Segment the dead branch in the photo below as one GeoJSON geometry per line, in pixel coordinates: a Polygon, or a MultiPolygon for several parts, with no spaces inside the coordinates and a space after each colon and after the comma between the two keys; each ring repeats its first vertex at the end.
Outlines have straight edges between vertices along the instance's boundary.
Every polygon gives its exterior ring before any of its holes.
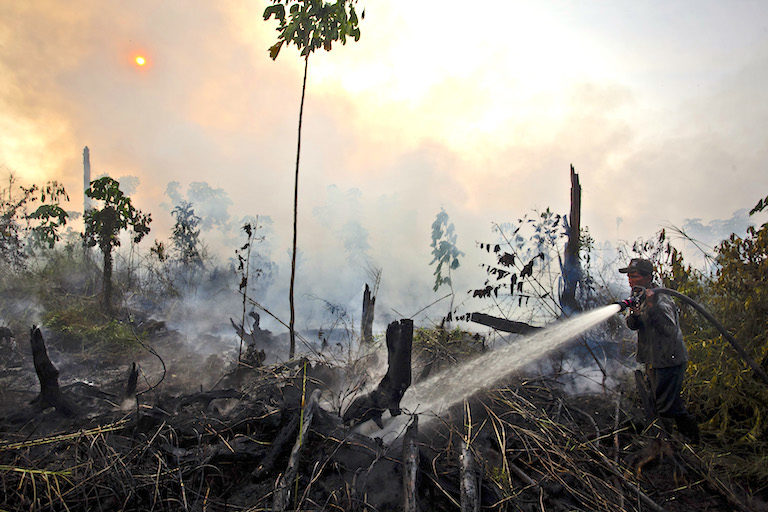
{"type": "Polygon", "coordinates": [[[419,460],[419,451],[416,442],[416,437],[418,433],[418,415],[413,415],[411,422],[407,429],[403,440],[402,457],[404,469],[403,472],[403,508],[404,512],[418,512],[417,497],[417,480],[419,460]]]}
{"type": "Polygon", "coordinates": [[[462,438],[461,445],[460,463],[461,501],[461,508],[462,512],[479,512],[480,508],[480,496],[478,492],[478,474],[475,461],[474,456],[467,441],[462,438]]]}

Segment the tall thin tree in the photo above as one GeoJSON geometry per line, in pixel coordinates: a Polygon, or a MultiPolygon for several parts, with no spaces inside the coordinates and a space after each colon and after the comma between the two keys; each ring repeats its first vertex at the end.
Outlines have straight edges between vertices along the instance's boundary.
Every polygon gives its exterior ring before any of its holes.
{"type": "MultiPolygon", "coordinates": [[[[269,20],[273,15],[278,22],[277,30],[278,34],[277,42],[268,49],[271,60],[276,59],[283,45],[295,44],[304,60],[304,68],[299,116],[295,172],[293,220],[293,235],[291,269],[289,295],[290,317],[289,325],[290,337],[290,346],[289,357],[293,358],[295,354],[295,313],[294,294],[296,263],[297,241],[298,184],[303,112],[306,88],[309,55],[320,47],[329,52],[334,41],[339,41],[344,45],[348,36],[357,41],[361,37],[355,7],[357,0],[337,0],[333,2],[326,2],[322,0],[272,0],[272,4],[266,8],[263,15],[264,20],[269,20]]],[[[360,17],[364,18],[364,10],[360,17]]]]}

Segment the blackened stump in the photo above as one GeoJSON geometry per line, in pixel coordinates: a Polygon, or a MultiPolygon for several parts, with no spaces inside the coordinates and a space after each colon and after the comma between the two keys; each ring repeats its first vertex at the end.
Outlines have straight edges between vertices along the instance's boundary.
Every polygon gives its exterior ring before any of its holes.
{"type": "Polygon", "coordinates": [[[74,412],[73,407],[62,397],[59,386],[58,380],[59,372],[50,360],[41,331],[37,326],[33,326],[30,335],[30,342],[32,351],[34,367],[39,380],[41,389],[40,393],[31,403],[36,406],[39,410],[44,410],[50,407],[55,407],[58,412],[67,415],[72,415],[74,412]]]}
{"type": "Polygon", "coordinates": [[[381,429],[383,426],[381,417],[384,411],[389,409],[391,416],[399,415],[401,411],[399,407],[400,401],[411,382],[411,362],[413,331],[413,321],[409,319],[404,319],[397,322],[393,322],[388,326],[386,334],[386,341],[388,353],[388,369],[386,374],[375,389],[370,394],[356,398],[344,414],[343,418],[345,423],[360,424],[372,418],[381,429]]]}

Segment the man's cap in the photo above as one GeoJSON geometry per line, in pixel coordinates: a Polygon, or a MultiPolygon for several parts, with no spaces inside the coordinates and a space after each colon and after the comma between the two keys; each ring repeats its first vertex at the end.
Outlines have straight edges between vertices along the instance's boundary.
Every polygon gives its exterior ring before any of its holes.
{"type": "Polygon", "coordinates": [[[625,273],[636,272],[643,275],[653,275],[654,269],[653,263],[649,260],[641,258],[632,258],[627,267],[621,268],[619,270],[620,273],[625,273]]]}

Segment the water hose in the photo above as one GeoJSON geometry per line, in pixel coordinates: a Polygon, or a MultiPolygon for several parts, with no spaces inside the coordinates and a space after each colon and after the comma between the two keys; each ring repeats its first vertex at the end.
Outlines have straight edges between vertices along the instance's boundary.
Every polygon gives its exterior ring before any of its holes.
{"type": "MultiPolygon", "coordinates": [[[[700,314],[706,318],[713,326],[717,328],[734,349],[762,381],[768,385],[768,375],[747,353],[743,348],[718,320],[701,305],[687,296],[676,291],[662,287],[650,289],[652,292],[664,294],[678,298],[694,308],[700,314]]],[[[622,310],[634,306],[637,302],[636,294],[632,297],[618,303],[622,310]]]]}

